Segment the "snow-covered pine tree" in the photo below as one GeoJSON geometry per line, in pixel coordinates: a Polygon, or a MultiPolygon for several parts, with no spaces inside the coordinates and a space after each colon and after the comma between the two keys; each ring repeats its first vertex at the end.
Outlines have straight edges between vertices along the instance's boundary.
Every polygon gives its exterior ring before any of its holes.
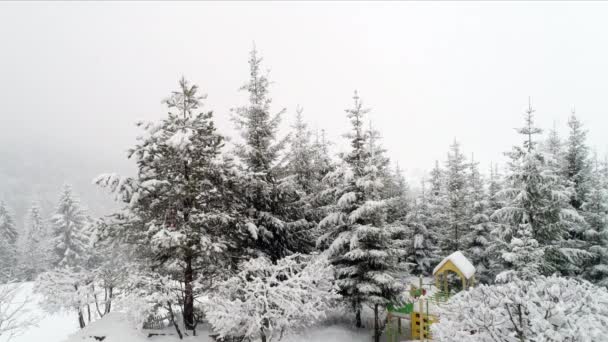
{"type": "Polygon", "coordinates": [[[286,159],[287,159],[286,172],[289,176],[293,177],[299,191],[304,194],[300,197],[304,197],[312,192],[316,185],[315,182],[318,179],[315,177],[314,162],[313,156],[315,152],[311,140],[312,134],[302,116],[303,108],[298,106],[296,110],[295,124],[292,126],[293,132],[291,135],[290,144],[288,149],[286,159]]]}
{"type": "Polygon", "coordinates": [[[504,202],[500,194],[503,187],[502,177],[498,168],[498,164],[490,164],[490,170],[488,184],[488,207],[492,213],[497,210],[504,206],[504,202]]]}
{"type": "Polygon", "coordinates": [[[496,218],[491,215],[505,205],[504,197],[502,193],[504,185],[502,175],[497,164],[491,162],[488,182],[487,213],[493,230],[490,233],[490,242],[487,248],[487,254],[490,256],[491,260],[489,264],[489,273],[493,277],[487,281],[491,283],[494,281],[496,275],[504,270],[504,266],[501,257],[501,253],[505,246],[504,242],[501,238],[502,234],[507,230],[496,218]]]}
{"type": "Polygon", "coordinates": [[[403,222],[411,209],[410,190],[407,182],[399,165],[397,163],[395,167],[391,172],[388,173],[385,185],[386,190],[382,192],[388,200],[387,215],[387,223],[399,222],[403,222]]]}
{"type": "Polygon", "coordinates": [[[608,286],[608,183],[603,177],[601,167],[596,155],[593,160],[593,165],[589,180],[589,190],[586,196],[586,200],[583,204],[581,208],[587,224],[588,229],[583,234],[588,250],[595,255],[586,265],[584,274],[585,278],[599,285],[608,286]]]}
{"type": "Polygon", "coordinates": [[[146,132],[129,152],[129,157],[135,159],[138,171],[136,178],[120,178],[113,174],[99,176],[94,182],[122,195],[120,199],[127,204],[125,219],[115,225],[117,238],[136,245],[142,256],[149,257],[146,271],[154,270],[161,276],[169,276],[171,280],[183,284],[183,293],[179,295],[185,329],[193,330],[197,324],[194,309],[194,300],[201,290],[195,282],[198,277],[232,261],[229,251],[236,251],[234,231],[241,210],[235,187],[237,180],[235,172],[228,159],[223,159],[220,154],[225,139],[216,132],[212,112],[202,110],[204,96],[199,93],[199,89],[182,78],[179,83],[179,89],[164,101],[169,110],[167,117],[156,123],[138,123],[146,132]]]}
{"type": "Polygon", "coordinates": [[[250,79],[240,88],[249,94],[249,104],[233,109],[233,118],[245,143],[237,146],[236,153],[243,165],[242,197],[246,203],[246,224],[242,234],[248,237],[245,241],[245,246],[267,256],[274,262],[287,255],[297,252],[308,252],[314,245],[310,231],[315,226],[298,216],[300,195],[284,182],[287,180],[281,177],[284,167],[280,162],[280,155],[288,139],[277,140],[277,132],[284,109],[273,115],[270,108],[269,81],[266,75],[261,69],[261,60],[254,46],[251,52],[249,61],[250,79]]]}
{"type": "Polygon", "coordinates": [[[565,163],[565,173],[568,180],[573,183],[574,190],[572,194],[571,204],[576,210],[580,210],[586,199],[586,196],[589,190],[589,175],[590,171],[589,154],[589,149],[586,143],[586,131],[573,110],[568,120],[569,134],[566,144],[565,163]]]}
{"type": "Polygon", "coordinates": [[[412,274],[419,275],[430,276],[432,269],[432,265],[436,263],[439,258],[438,254],[438,247],[433,243],[437,240],[427,226],[431,220],[430,208],[429,206],[425,180],[421,180],[421,190],[419,195],[414,202],[411,210],[405,219],[406,231],[405,235],[406,239],[404,259],[412,274]]]}
{"type": "Polygon", "coordinates": [[[315,176],[317,180],[318,188],[315,192],[319,191],[323,187],[322,182],[323,178],[330,172],[335,169],[334,163],[330,154],[329,148],[332,143],[327,140],[325,130],[321,129],[320,134],[317,130],[315,137],[315,140],[313,144],[313,167],[315,171],[315,176]]]}
{"type": "Polygon", "coordinates": [[[327,232],[319,238],[318,245],[326,248],[331,262],[336,268],[336,281],[341,293],[351,304],[355,313],[357,327],[361,327],[361,310],[363,303],[373,307],[375,314],[375,335],[378,342],[380,334],[379,308],[397,299],[403,287],[394,277],[397,270],[397,252],[392,249],[393,245],[389,238],[389,231],[385,228],[386,214],[386,201],[379,198],[383,183],[371,158],[367,143],[368,136],[364,133],[364,115],[370,110],[364,108],[359,97],[355,91],[353,108],[345,110],[352,126],[352,132],[346,136],[351,140],[351,151],[343,157],[347,170],[341,173],[344,177],[334,190],[336,200],[330,214],[319,223],[319,227],[327,232]]]}
{"type": "Polygon", "coordinates": [[[450,147],[446,164],[446,176],[445,181],[447,201],[448,234],[443,236],[442,249],[444,254],[448,255],[465,247],[463,237],[468,233],[469,229],[468,225],[469,221],[467,214],[467,192],[466,175],[467,167],[466,158],[460,149],[460,145],[455,139],[453,143],[450,147]]]}
{"type": "Polygon", "coordinates": [[[18,238],[18,234],[13,216],[11,212],[7,207],[4,202],[0,201],[0,281],[12,280],[15,275],[15,267],[17,259],[17,248],[16,243],[18,238]]]}
{"type": "MultiPolygon", "coordinates": [[[[370,162],[374,164],[377,170],[377,174],[383,181],[384,185],[380,191],[380,198],[390,198],[395,196],[393,194],[397,188],[391,184],[399,182],[398,177],[404,177],[392,173],[390,166],[390,160],[386,155],[386,149],[382,146],[381,141],[382,137],[380,132],[374,128],[371,121],[370,121],[366,132],[368,147],[370,158],[370,162]]],[[[405,179],[401,180],[405,183],[405,179]]]]}
{"type": "Polygon", "coordinates": [[[448,219],[446,211],[447,205],[447,198],[445,184],[445,170],[441,169],[439,161],[435,160],[435,165],[429,174],[429,180],[424,184],[428,184],[426,195],[428,202],[430,218],[427,227],[437,239],[432,243],[439,248],[438,253],[443,256],[443,250],[441,249],[442,241],[442,236],[448,235],[448,219]]]}
{"type": "Polygon", "coordinates": [[[19,242],[19,263],[24,280],[33,280],[36,276],[50,267],[49,260],[50,255],[48,240],[50,236],[42,216],[41,209],[38,203],[34,202],[28,212],[26,223],[25,232],[19,242]]]}
{"type": "MultiPolygon", "coordinates": [[[[333,204],[332,188],[330,179],[334,176],[330,175],[335,171],[337,166],[332,159],[329,150],[330,142],[327,141],[325,131],[316,132],[315,140],[312,146],[312,165],[315,179],[312,194],[309,199],[311,206],[315,208],[312,221],[319,222],[327,213],[327,206],[333,204]]],[[[313,236],[319,237],[318,231],[313,236]]]]}
{"type": "Polygon", "coordinates": [[[569,204],[570,192],[562,183],[558,175],[549,168],[543,154],[537,148],[537,143],[534,137],[543,131],[534,125],[532,107],[529,103],[525,117],[525,126],[517,130],[525,139],[522,146],[514,146],[512,151],[506,154],[511,158],[509,163],[510,173],[507,177],[507,184],[501,192],[506,201],[505,206],[494,212],[492,216],[504,224],[500,235],[506,244],[502,254],[508,269],[521,277],[529,277],[538,269],[548,274],[559,272],[570,273],[584,255],[582,251],[570,248],[563,248],[562,243],[569,227],[582,219],[569,204]]]}
{"type": "Polygon", "coordinates": [[[562,175],[566,166],[565,161],[565,156],[564,145],[560,137],[554,123],[554,127],[550,130],[546,139],[541,147],[541,150],[551,157],[546,160],[548,165],[555,168],[562,175]]]}
{"type": "Polygon", "coordinates": [[[476,278],[483,283],[487,283],[492,281],[494,277],[491,265],[493,261],[492,246],[493,243],[491,234],[494,228],[493,224],[490,220],[491,210],[489,207],[488,196],[486,193],[484,181],[479,171],[478,164],[472,157],[467,175],[467,194],[468,214],[470,222],[470,227],[467,233],[463,237],[464,249],[467,256],[476,267],[476,278]]]}
{"type": "Polygon", "coordinates": [[[73,194],[72,187],[66,184],[62,189],[55,212],[51,219],[52,227],[50,246],[54,255],[51,259],[54,267],[61,268],[71,268],[79,271],[83,267],[87,257],[87,247],[89,243],[89,238],[87,230],[88,219],[84,211],[81,206],[79,199],[73,194]]]}
{"type": "Polygon", "coordinates": [[[281,181],[281,187],[286,190],[297,194],[298,201],[290,204],[292,208],[290,216],[294,218],[304,218],[306,221],[318,223],[324,216],[322,208],[322,204],[317,201],[318,193],[323,190],[322,179],[329,170],[329,165],[330,161],[327,152],[327,146],[322,145],[322,141],[311,142],[312,134],[304,120],[302,115],[303,109],[298,106],[296,110],[296,115],[295,122],[292,128],[290,143],[285,155],[286,166],[283,171],[286,175],[281,181]]]}

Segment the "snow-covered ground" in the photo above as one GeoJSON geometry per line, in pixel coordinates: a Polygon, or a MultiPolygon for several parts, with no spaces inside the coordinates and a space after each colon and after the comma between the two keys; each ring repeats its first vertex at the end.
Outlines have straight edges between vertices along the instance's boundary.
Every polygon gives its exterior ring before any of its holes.
{"type": "MultiPolygon", "coordinates": [[[[36,321],[36,326],[30,327],[22,334],[11,339],[10,342],[36,342],[40,341],[51,342],[58,342],[62,341],[70,334],[78,330],[77,316],[73,313],[61,312],[53,314],[49,314],[43,311],[39,306],[40,296],[33,293],[33,282],[19,284],[19,289],[16,297],[14,303],[19,303],[27,300],[25,308],[27,310],[24,314],[36,321]]],[[[0,342],[8,342],[6,337],[0,336],[0,342]]]]}
{"type": "MultiPolygon", "coordinates": [[[[133,328],[128,322],[123,314],[114,312],[100,320],[92,323],[86,328],[70,336],[65,342],[81,342],[96,341],[95,336],[100,337],[105,335],[104,342],[175,342],[180,341],[173,329],[169,329],[162,331],[154,331],[153,333],[167,334],[163,335],[148,337],[151,331],[139,331],[133,328]]],[[[311,328],[307,332],[297,335],[285,337],[282,341],[287,342],[370,342],[370,335],[368,331],[364,329],[357,331],[341,326],[334,326],[311,328]]],[[[209,342],[213,341],[209,336],[209,330],[204,327],[198,332],[198,336],[190,336],[184,337],[184,341],[209,342]]]]}
{"type": "MultiPolygon", "coordinates": [[[[78,328],[77,315],[73,312],[63,312],[52,314],[46,313],[39,305],[40,296],[33,293],[33,283],[22,283],[16,301],[28,300],[27,315],[37,318],[37,325],[29,328],[23,334],[13,338],[10,342],[90,342],[98,341],[92,336],[105,336],[103,342],[169,342],[180,341],[172,328],[161,332],[168,335],[148,337],[152,331],[139,331],[133,327],[122,313],[114,312],[101,319],[92,323],[82,330],[78,328]]],[[[305,332],[295,335],[286,337],[281,341],[290,342],[370,342],[372,333],[367,329],[355,329],[339,323],[326,326],[312,327],[305,332]]],[[[203,327],[196,337],[191,336],[183,338],[186,341],[213,342],[209,335],[209,330],[203,327]]],[[[9,342],[6,338],[0,337],[0,342],[9,342]]]]}

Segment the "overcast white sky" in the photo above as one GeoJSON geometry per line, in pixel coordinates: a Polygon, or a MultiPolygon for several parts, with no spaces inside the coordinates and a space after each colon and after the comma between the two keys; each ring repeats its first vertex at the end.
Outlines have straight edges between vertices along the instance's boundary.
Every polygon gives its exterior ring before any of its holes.
{"type": "Polygon", "coordinates": [[[608,145],[604,135],[608,128],[608,3],[527,2],[335,3],[241,3],[149,2],[118,3],[66,2],[0,3],[0,13],[0,144],[11,144],[15,150],[70,151],[61,158],[86,158],[108,160],[108,172],[124,162],[125,152],[138,132],[132,123],[137,119],[158,119],[166,113],[160,102],[174,89],[181,74],[197,84],[208,94],[207,107],[215,111],[219,128],[226,134],[234,135],[228,109],[246,100],[236,89],[247,79],[247,54],[255,40],[275,83],[272,89],[275,108],[287,107],[286,126],[291,122],[296,105],[303,105],[306,119],[314,127],[326,129],[331,139],[342,145],[341,134],[348,130],[344,109],[350,105],[353,89],[358,89],[366,104],[372,108],[371,119],[382,133],[391,158],[398,161],[412,179],[432,167],[435,159],[443,160],[451,140],[458,138],[467,154],[474,153],[484,168],[519,140],[513,128],[522,125],[522,109],[531,95],[541,127],[550,128],[555,120],[563,133],[572,105],[590,130],[589,143],[604,154],[608,145]]]}

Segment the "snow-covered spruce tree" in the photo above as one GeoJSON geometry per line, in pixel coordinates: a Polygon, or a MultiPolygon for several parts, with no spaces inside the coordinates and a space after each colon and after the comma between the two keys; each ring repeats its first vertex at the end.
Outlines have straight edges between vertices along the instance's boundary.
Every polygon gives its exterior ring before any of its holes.
{"type": "Polygon", "coordinates": [[[568,122],[569,129],[569,135],[566,142],[565,165],[565,173],[568,180],[573,184],[574,190],[571,196],[571,204],[576,210],[580,210],[586,199],[586,196],[589,190],[590,163],[589,162],[589,149],[586,143],[586,135],[587,133],[582,124],[577,117],[573,110],[568,122]]]}
{"type": "Polygon", "coordinates": [[[428,200],[429,219],[426,225],[431,234],[432,244],[438,248],[437,252],[439,256],[447,256],[446,251],[444,251],[442,247],[444,237],[450,234],[448,230],[449,226],[448,223],[447,206],[448,206],[445,177],[445,170],[441,169],[439,161],[436,161],[434,167],[430,173],[428,183],[428,192],[425,193],[428,200]]]}
{"type": "MultiPolygon", "coordinates": [[[[398,196],[397,192],[401,191],[403,195],[405,188],[397,189],[397,184],[400,180],[397,177],[403,177],[402,175],[394,174],[392,169],[390,167],[390,160],[386,155],[386,149],[382,146],[381,141],[382,137],[380,132],[376,129],[375,129],[370,121],[367,129],[365,133],[367,136],[367,145],[370,157],[370,162],[375,165],[379,179],[383,182],[383,186],[379,191],[379,197],[385,199],[393,198],[398,196]]],[[[401,181],[403,181],[401,185],[406,185],[404,177],[401,181]]]]}
{"type": "Polygon", "coordinates": [[[503,187],[503,183],[502,176],[496,164],[491,164],[488,182],[488,208],[492,213],[497,210],[504,206],[504,202],[501,196],[501,191],[503,187]]]}
{"type": "Polygon", "coordinates": [[[476,267],[476,279],[483,283],[489,283],[494,279],[494,275],[492,271],[492,263],[494,258],[493,237],[491,236],[494,226],[489,217],[492,213],[488,203],[488,197],[486,193],[484,181],[478,169],[478,164],[472,157],[469,166],[469,171],[467,175],[467,190],[468,194],[467,199],[470,227],[467,233],[463,236],[464,249],[467,256],[476,267]]]}
{"type": "Polygon", "coordinates": [[[592,170],[589,181],[589,190],[586,196],[586,200],[583,204],[581,208],[587,224],[588,229],[584,232],[584,237],[589,251],[595,255],[586,263],[584,274],[585,278],[599,285],[608,287],[608,181],[603,178],[599,162],[595,155],[592,170]]]}
{"type": "Polygon", "coordinates": [[[70,185],[65,185],[59,197],[59,200],[54,214],[51,219],[52,227],[50,246],[54,255],[51,259],[55,268],[73,268],[78,271],[83,267],[87,257],[87,247],[89,243],[89,232],[87,231],[89,220],[81,206],[79,199],[74,195],[70,185]]]}
{"type": "Polygon", "coordinates": [[[504,232],[510,230],[491,215],[505,205],[504,198],[502,191],[504,185],[502,175],[500,172],[497,164],[491,163],[488,181],[487,210],[487,214],[489,218],[492,229],[489,238],[489,243],[487,247],[486,253],[490,259],[488,273],[493,277],[490,279],[485,279],[490,283],[494,281],[496,275],[504,270],[503,266],[504,266],[501,256],[502,251],[505,247],[505,241],[501,238],[504,232]]]}
{"type": "Polygon", "coordinates": [[[387,223],[394,223],[403,222],[406,218],[411,209],[410,189],[401,169],[397,163],[393,171],[388,173],[385,185],[384,197],[388,199],[387,216],[387,223]]]}
{"type": "Polygon", "coordinates": [[[295,218],[303,218],[309,222],[318,222],[323,216],[322,204],[317,201],[318,193],[323,190],[322,179],[329,170],[329,165],[330,161],[327,152],[327,146],[322,145],[321,141],[312,142],[311,138],[312,134],[304,120],[302,115],[303,109],[299,106],[296,110],[296,116],[285,157],[286,165],[283,171],[285,177],[281,179],[281,187],[287,192],[297,193],[298,201],[290,204],[293,209],[290,215],[295,218]]]}
{"type": "Polygon", "coordinates": [[[144,130],[144,134],[129,152],[129,157],[135,159],[138,171],[136,178],[121,178],[113,174],[102,175],[95,179],[96,183],[118,193],[120,199],[127,204],[123,217],[109,234],[136,247],[143,258],[148,259],[144,271],[154,270],[161,276],[166,276],[184,288],[179,297],[184,325],[187,330],[193,330],[197,323],[194,310],[194,300],[201,290],[195,283],[196,278],[219,265],[229,264],[232,259],[227,252],[234,247],[232,237],[237,221],[239,200],[234,196],[235,173],[228,160],[221,159],[220,154],[224,138],[216,132],[212,111],[201,111],[205,96],[201,96],[197,85],[190,85],[184,78],[179,81],[179,89],[164,101],[169,110],[167,117],[155,123],[137,123],[144,130]]]}
{"type": "Polygon", "coordinates": [[[412,209],[405,218],[406,232],[404,241],[406,241],[404,259],[412,274],[428,276],[432,273],[432,266],[436,263],[439,258],[437,254],[438,250],[437,246],[432,243],[436,240],[427,226],[431,218],[425,181],[422,180],[420,194],[414,203],[412,209]]]}
{"type": "MultiPolygon", "coordinates": [[[[339,181],[340,177],[334,177],[337,166],[331,156],[329,150],[330,143],[326,138],[324,129],[317,133],[312,148],[312,164],[315,180],[315,186],[308,200],[314,209],[314,216],[310,221],[317,222],[326,216],[328,207],[334,200],[332,189],[332,178],[339,181]]],[[[317,225],[313,234],[316,238],[321,235],[317,225]]]]}
{"type": "Polygon", "coordinates": [[[467,214],[467,180],[466,176],[467,166],[466,160],[464,155],[460,149],[460,145],[455,139],[453,143],[450,147],[446,164],[446,176],[445,180],[446,184],[447,206],[448,225],[449,233],[443,236],[442,247],[443,253],[448,255],[465,247],[463,238],[467,233],[469,229],[468,225],[469,221],[467,214]]]}
{"type": "Polygon", "coordinates": [[[12,280],[15,275],[16,270],[15,267],[17,259],[17,248],[16,243],[18,238],[18,234],[12,214],[3,201],[0,201],[0,281],[12,280]]]}
{"type": "Polygon", "coordinates": [[[50,265],[49,261],[50,253],[48,240],[50,236],[49,232],[42,217],[41,209],[38,203],[33,203],[29,210],[26,222],[25,233],[21,238],[19,244],[19,266],[24,279],[31,281],[40,273],[49,269],[50,265]]]}
{"type": "Polygon", "coordinates": [[[533,125],[533,110],[529,104],[525,117],[525,126],[517,130],[525,139],[522,146],[514,146],[512,151],[507,154],[511,159],[509,163],[510,173],[507,177],[505,189],[501,192],[506,202],[504,207],[494,212],[491,216],[503,224],[500,236],[505,242],[505,249],[502,253],[506,269],[523,278],[529,278],[537,274],[539,270],[549,275],[555,272],[570,273],[585,256],[583,251],[571,248],[563,248],[562,243],[569,227],[581,221],[581,218],[569,204],[570,192],[562,183],[552,169],[548,167],[543,154],[539,152],[534,137],[542,131],[533,125]]]}
{"type": "Polygon", "coordinates": [[[530,280],[517,280],[505,284],[487,285],[479,285],[468,291],[462,291],[440,308],[441,319],[439,323],[431,326],[433,338],[443,342],[458,342],[463,341],[482,342],[569,341],[591,342],[604,340],[608,332],[608,293],[605,288],[595,286],[588,282],[573,278],[549,277],[537,276],[530,280]]]}
{"type": "Polygon", "coordinates": [[[296,110],[295,124],[292,126],[293,132],[291,136],[289,147],[286,154],[287,163],[285,172],[290,176],[293,177],[297,186],[298,190],[302,192],[302,198],[310,194],[316,186],[315,181],[317,180],[314,167],[314,148],[311,141],[312,134],[308,128],[302,116],[303,108],[298,106],[296,110]]]}
{"type": "Polygon", "coordinates": [[[313,144],[313,167],[315,171],[315,175],[319,189],[314,189],[317,191],[323,188],[322,181],[325,176],[330,172],[335,169],[334,161],[333,161],[329,150],[331,142],[327,140],[325,130],[321,130],[320,133],[317,131],[315,136],[315,140],[313,144]]]}
{"type": "Polygon", "coordinates": [[[300,196],[290,185],[289,179],[281,178],[284,166],[280,162],[280,155],[288,139],[277,140],[277,131],[284,109],[275,114],[271,114],[269,91],[270,82],[261,69],[261,60],[255,48],[251,50],[249,62],[250,80],[240,89],[249,93],[249,104],[233,109],[233,118],[245,143],[237,145],[236,153],[242,162],[243,174],[241,195],[246,205],[246,225],[242,235],[248,237],[243,241],[244,247],[267,256],[274,262],[283,257],[293,253],[310,251],[314,245],[310,231],[314,226],[299,215],[300,196]]]}
{"type": "Polygon", "coordinates": [[[293,331],[310,326],[323,319],[328,309],[332,308],[338,298],[332,283],[333,270],[324,256],[313,256],[294,254],[281,259],[274,264],[266,257],[253,258],[241,264],[239,273],[223,282],[216,284],[212,293],[204,303],[206,316],[220,339],[232,338],[236,340],[258,341],[267,342],[279,340],[293,331]]]}
{"type": "Polygon", "coordinates": [[[553,167],[558,173],[563,174],[566,167],[565,161],[565,157],[564,144],[561,139],[554,124],[554,127],[548,132],[548,136],[541,146],[541,150],[551,157],[547,158],[547,162],[548,166],[553,167]]]}
{"type": "Polygon", "coordinates": [[[379,338],[381,330],[379,319],[379,307],[396,300],[404,287],[396,279],[398,251],[394,250],[389,231],[385,228],[386,212],[386,201],[379,198],[382,184],[375,165],[371,160],[363,125],[364,116],[370,109],[364,109],[359,97],[355,91],[353,108],[346,111],[352,126],[352,132],[346,136],[351,140],[351,150],[344,158],[345,170],[341,173],[343,177],[342,181],[337,183],[334,192],[337,201],[333,204],[331,212],[319,223],[319,227],[326,233],[319,238],[318,245],[322,248],[326,248],[331,262],[335,268],[336,283],[345,299],[352,305],[356,320],[356,326],[361,328],[361,309],[363,304],[368,304],[374,309],[376,342],[379,338]]]}

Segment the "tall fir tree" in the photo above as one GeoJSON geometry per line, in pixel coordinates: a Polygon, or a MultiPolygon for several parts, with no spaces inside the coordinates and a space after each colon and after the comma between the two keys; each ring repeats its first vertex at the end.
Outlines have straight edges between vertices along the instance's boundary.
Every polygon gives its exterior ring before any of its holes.
{"type": "Polygon", "coordinates": [[[488,196],[486,192],[484,181],[479,171],[478,164],[472,157],[469,166],[469,171],[467,175],[467,197],[469,222],[470,226],[467,233],[463,236],[464,250],[466,255],[476,267],[476,278],[483,283],[488,283],[492,281],[494,277],[492,270],[492,263],[494,258],[492,244],[492,233],[494,226],[490,220],[491,210],[489,206],[488,196]]]}
{"type": "Polygon", "coordinates": [[[449,234],[448,216],[447,209],[448,205],[445,170],[441,169],[439,161],[436,161],[434,166],[429,175],[428,185],[429,185],[426,195],[428,202],[429,219],[426,225],[427,229],[430,231],[433,245],[438,247],[438,254],[441,256],[447,256],[443,248],[445,239],[449,234]]]}
{"type": "Polygon", "coordinates": [[[200,94],[198,86],[192,85],[182,78],[179,83],[179,89],[164,101],[168,109],[168,116],[158,122],[137,123],[145,131],[134,148],[129,150],[129,158],[134,158],[137,165],[137,174],[135,178],[120,178],[114,174],[102,175],[96,179],[96,183],[120,194],[120,199],[126,203],[124,218],[109,226],[116,229],[103,234],[134,245],[145,260],[144,271],[157,273],[181,284],[183,290],[179,298],[185,329],[194,330],[197,323],[194,301],[202,290],[197,279],[208,277],[218,264],[228,269],[238,261],[236,241],[240,240],[234,228],[239,227],[241,207],[236,188],[238,184],[237,173],[229,158],[222,158],[220,152],[224,145],[224,137],[218,134],[213,119],[213,112],[202,109],[205,96],[200,94]]]}
{"type": "Polygon", "coordinates": [[[565,163],[565,173],[567,178],[573,185],[574,189],[571,200],[571,204],[576,210],[580,210],[586,199],[586,196],[589,190],[589,175],[590,171],[589,158],[589,149],[586,143],[586,136],[587,132],[573,110],[568,120],[569,134],[566,144],[565,163]]]}
{"type": "Polygon", "coordinates": [[[35,201],[28,212],[25,231],[19,245],[19,264],[22,269],[23,279],[32,280],[39,274],[46,270],[50,267],[49,261],[50,253],[48,240],[50,236],[47,226],[43,220],[40,206],[35,201]]]}
{"type": "Polygon", "coordinates": [[[404,259],[412,274],[430,276],[432,271],[432,265],[437,263],[439,259],[438,253],[438,249],[435,243],[437,240],[428,226],[431,219],[431,214],[425,180],[421,180],[421,190],[419,195],[414,202],[411,210],[407,215],[405,219],[406,229],[405,239],[408,243],[404,246],[405,252],[404,259]]]}
{"type": "Polygon", "coordinates": [[[81,205],[79,200],[73,193],[71,185],[65,185],[61,192],[55,212],[51,219],[52,229],[50,244],[54,253],[53,262],[53,266],[60,268],[70,268],[75,270],[79,270],[83,268],[86,262],[89,239],[87,229],[88,219],[81,205]]]}
{"type": "Polygon", "coordinates": [[[543,132],[534,123],[532,107],[530,103],[525,114],[525,126],[517,130],[524,138],[522,146],[514,146],[512,151],[507,154],[511,159],[509,163],[511,173],[507,177],[507,184],[502,193],[506,201],[505,206],[492,213],[494,217],[504,224],[501,236],[506,243],[502,255],[508,269],[518,276],[529,277],[536,269],[548,274],[556,272],[571,273],[584,254],[582,251],[570,248],[564,248],[562,244],[569,228],[582,219],[569,204],[571,191],[563,185],[558,175],[549,167],[543,154],[538,150],[535,136],[543,132]]]}
{"type": "Polygon", "coordinates": [[[497,210],[503,207],[504,203],[500,193],[503,187],[502,176],[500,172],[497,164],[490,164],[490,173],[488,184],[488,207],[492,213],[497,210]]]}
{"type": "Polygon", "coordinates": [[[314,158],[314,147],[311,141],[312,134],[303,118],[303,108],[298,106],[296,110],[295,124],[292,127],[292,132],[289,146],[286,157],[287,161],[286,173],[294,178],[298,191],[302,192],[301,198],[311,194],[316,185],[317,177],[315,177],[314,158]]]}
{"type": "Polygon", "coordinates": [[[313,144],[313,168],[315,171],[315,175],[317,187],[314,192],[317,192],[323,187],[322,182],[323,178],[330,172],[335,169],[335,166],[330,153],[329,148],[331,143],[327,140],[325,130],[321,130],[320,133],[317,131],[315,136],[315,140],[313,144]]]}
{"type": "Polygon", "coordinates": [[[448,218],[448,224],[449,234],[444,237],[442,247],[444,254],[448,255],[465,247],[463,237],[467,234],[469,221],[467,215],[467,192],[466,175],[467,165],[465,157],[460,149],[460,145],[455,139],[453,143],[450,147],[446,164],[446,179],[445,177],[446,187],[447,205],[446,209],[448,218]]]}
{"type": "Polygon", "coordinates": [[[17,256],[17,248],[16,243],[18,238],[18,234],[13,215],[4,202],[0,201],[0,280],[4,281],[11,280],[15,277],[17,256]]]}
{"type": "Polygon", "coordinates": [[[385,228],[386,214],[386,200],[379,198],[383,183],[379,175],[377,166],[371,160],[372,156],[368,147],[369,136],[364,131],[364,115],[370,111],[364,108],[359,97],[355,91],[353,108],[346,110],[352,126],[352,132],[346,136],[351,140],[351,150],[344,158],[346,170],[342,173],[344,177],[334,190],[337,200],[334,204],[331,213],[320,222],[319,226],[327,232],[318,241],[319,246],[327,248],[330,259],[336,270],[336,281],[341,293],[351,304],[355,313],[356,327],[361,327],[361,309],[363,304],[369,304],[375,311],[375,340],[379,342],[380,334],[379,309],[389,302],[394,301],[403,289],[395,277],[398,253],[393,250],[393,245],[390,240],[390,232],[385,228]]]}
{"type": "Polygon", "coordinates": [[[273,263],[279,259],[295,252],[308,252],[314,245],[310,232],[315,226],[298,215],[300,194],[284,184],[286,180],[280,176],[285,173],[280,156],[288,139],[277,139],[277,131],[285,108],[273,115],[270,108],[271,100],[269,92],[270,83],[266,75],[261,69],[261,60],[254,46],[249,57],[250,80],[240,88],[249,94],[249,104],[233,109],[233,118],[245,143],[237,146],[237,155],[243,163],[244,175],[242,194],[246,203],[246,232],[250,234],[246,242],[247,246],[269,257],[273,263]]]}
{"type": "Polygon", "coordinates": [[[564,144],[557,131],[554,123],[554,127],[550,130],[546,139],[542,147],[542,151],[549,156],[547,159],[547,163],[549,167],[553,167],[557,172],[563,174],[565,167],[565,157],[564,144]]]}
{"type": "Polygon", "coordinates": [[[584,233],[584,238],[587,243],[588,250],[593,253],[593,257],[586,264],[585,270],[584,274],[585,278],[599,285],[608,286],[608,181],[603,177],[600,163],[595,155],[593,162],[589,182],[589,191],[582,206],[583,212],[588,228],[584,233]]]}
{"type": "Polygon", "coordinates": [[[389,172],[385,182],[383,194],[388,201],[387,214],[387,223],[399,222],[403,222],[406,218],[411,209],[410,189],[408,184],[399,165],[397,163],[392,172],[389,172]]]}

